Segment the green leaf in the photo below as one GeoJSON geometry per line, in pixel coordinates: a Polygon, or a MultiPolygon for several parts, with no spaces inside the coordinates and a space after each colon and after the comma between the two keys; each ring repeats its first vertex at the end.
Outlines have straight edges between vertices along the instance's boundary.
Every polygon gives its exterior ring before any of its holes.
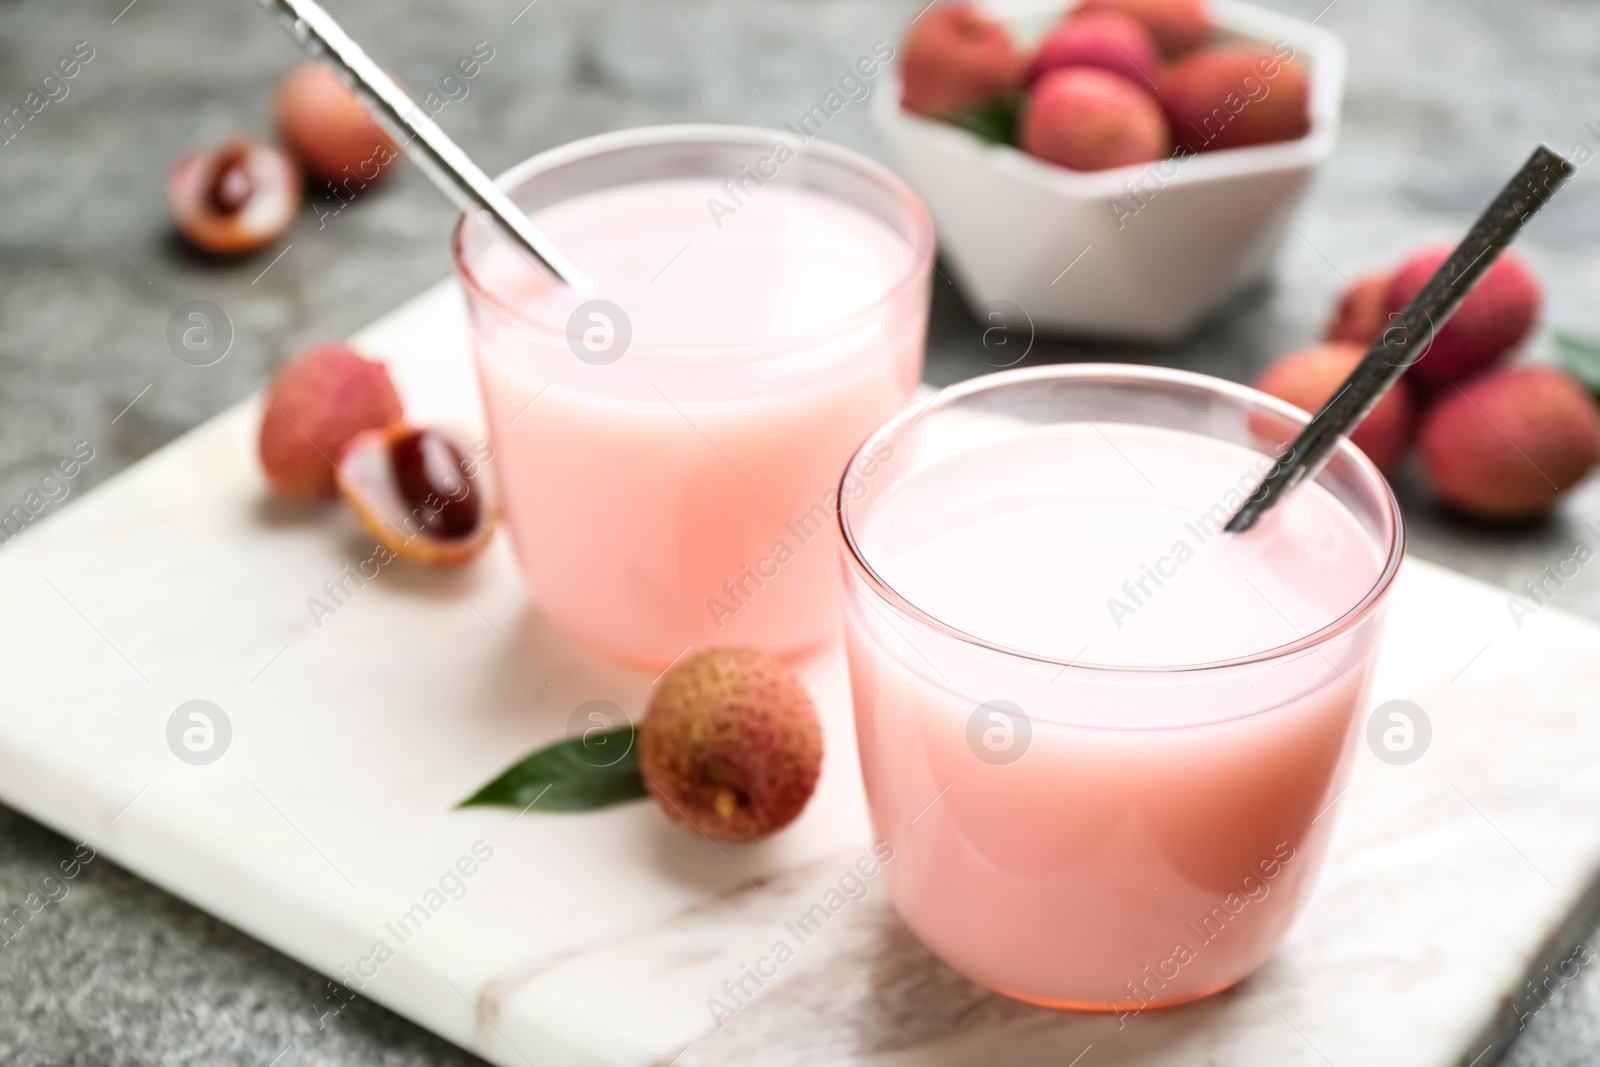
{"type": "Polygon", "coordinates": [[[493,805],[550,812],[586,811],[635,800],[649,795],[638,769],[635,728],[630,725],[607,731],[597,731],[546,746],[521,759],[456,807],[493,805]]]}
{"type": "Polygon", "coordinates": [[[952,120],[955,125],[967,130],[985,141],[996,144],[1015,145],[1019,103],[1014,97],[984,105],[973,111],[957,116],[952,120]]]}
{"type": "Polygon", "coordinates": [[[1552,335],[1560,356],[1560,363],[1593,391],[1600,393],[1600,342],[1560,331],[1553,331],[1552,335]]]}

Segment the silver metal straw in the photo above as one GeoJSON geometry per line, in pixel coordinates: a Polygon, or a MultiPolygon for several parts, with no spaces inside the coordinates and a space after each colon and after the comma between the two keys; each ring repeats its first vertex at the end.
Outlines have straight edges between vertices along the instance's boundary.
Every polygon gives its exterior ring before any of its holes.
{"type": "Polygon", "coordinates": [[[1465,238],[1401,314],[1371,347],[1334,396],[1319,410],[1224,528],[1238,534],[1253,528],[1263,513],[1304,479],[1318,472],[1342,436],[1348,435],[1403,373],[1426,354],[1432,339],[1476,281],[1514,239],[1525,222],[1535,214],[1576,170],[1570,162],[1541,145],[1477,220],[1465,238]]]}
{"type": "Polygon", "coordinates": [[[263,6],[281,18],[290,33],[312,56],[324,60],[349,83],[375,115],[405,144],[416,161],[440,189],[464,209],[482,208],[505,236],[547,270],[575,289],[588,286],[586,277],[534,226],[527,216],[342,29],[315,0],[260,0],[263,6]]]}

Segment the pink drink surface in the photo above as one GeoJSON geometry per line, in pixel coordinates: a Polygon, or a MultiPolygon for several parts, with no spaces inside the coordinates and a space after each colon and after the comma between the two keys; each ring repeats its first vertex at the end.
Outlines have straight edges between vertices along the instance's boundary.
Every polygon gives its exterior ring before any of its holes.
{"type": "Polygon", "coordinates": [[[484,287],[545,330],[505,315],[478,313],[473,327],[504,504],[519,559],[536,602],[560,626],[611,659],[657,669],[695,647],[745,643],[781,653],[797,651],[834,637],[839,625],[835,487],[851,453],[869,431],[907,403],[920,378],[927,299],[926,268],[908,242],[874,215],[800,188],[768,185],[716,223],[706,201],[728,198],[719,181],[686,179],[628,185],[579,196],[533,213],[536,223],[598,284],[582,294],[547,284],[499,241],[485,248],[473,271],[484,287]],[[565,327],[575,307],[596,298],[614,302],[631,324],[631,343],[616,362],[593,366],[570,351],[565,327]]]}
{"type": "Polygon", "coordinates": [[[1001,441],[942,462],[938,469],[891,488],[875,506],[860,545],[884,582],[933,618],[983,640],[1032,655],[1114,666],[1174,666],[1221,661],[1263,652],[1320,629],[1353,607],[1376,581],[1382,562],[1352,515],[1323,488],[1308,486],[1250,537],[1216,536],[1218,525],[1232,513],[1222,499],[1261,454],[1181,431],[1124,424],[1078,423],[1001,441]]]}
{"type": "Polygon", "coordinates": [[[974,980],[1015,997],[1054,1006],[1127,1010],[1195,998],[1237,982],[1272,954],[1311,886],[1333,820],[1318,818],[1347,778],[1378,627],[1373,620],[1287,660],[1188,676],[1142,670],[1246,657],[1294,642],[1349,613],[1375,585],[1384,564],[1371,537],[1344,506],[1319,485],[1304,485],[1250,534],[1237,537],[1216,532],[1263,466],[1251,450],[1185,432],[1135,425],[1077,423],[1004,434],[928,464],[885,490],[854,529],[862,557],[908,602],[970,637],[1037,656],[1133,670],[1081,670],[1042,662],[1031,676],[1010,659],[958,651],[948,637],[907,643],[908,624],[892,628],[856,585],[848,598],[847,629],[862,764],[877,833],[895,848],[889,886],[903,918],[936,953],[974,980]],[[998,699],[1023,711],[1027,725],[982,707],[998,699]]]}

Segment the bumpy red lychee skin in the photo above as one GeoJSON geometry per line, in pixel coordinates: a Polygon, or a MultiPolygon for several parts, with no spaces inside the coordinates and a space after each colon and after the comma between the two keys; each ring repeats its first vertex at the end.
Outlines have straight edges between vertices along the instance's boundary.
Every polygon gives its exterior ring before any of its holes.
{"type": "Polygon", "coordinates": [[[1345,342],[1367,347],[1381,335],[1389,323],[1386,304],[1392,274],[1367,274],[1357,279],[1341,294],[1334,315],[1327,325],[1325,333],[1326,340],[1333,342],[1345,342]]]}
{"type": "Polygon", "coordinates": [[[1094,171],[1155,161],[1167,157],[1171,144],[1166,122],[1154,97],[1120,75],[1089,67],[1068,67],[1045,74],[1026,100],[1018,129],[1020,147],[1036,157],[1073,170],[1094,171]]]}
{"type": "Polygon", "coordinates": [[[902,106],[908,110],[936,117],[952,117],[1012,94],[1019,88],[1024,65],[1006,28],[967,3],[950,3],[931,8],[912,24],[904,41],[901,62],[902,106]]]}
{"type": "MultiPolygon", "coordinates": [[[[1541,298],[1540,284],[1520,258],[1507,251],[1483,274],[1428,346],[1424,355],[1408,372],[1422,386],[1433,389],[1464,379],[1492,364],[1512,350],[1531,333],[1539,317],[1541,298]]],[[[1386,293],[1386,313],[1398,312],[1411,301],[1449,256],[1452,248],[1440,246],[1414,253],[1396,273],[1386,293]]]]}
{"type": "Polygon", "coordinates": [[[398,148],[385,129],[374,118],[351,89],[323,62],[309,62],[294,69],[280,82],[276,103],[276,123],[281,139],[319,182],[340,183],[349,180],[371,184],[382,179],[398,160],[398,148]]]}
{"type": "Polygon", "coordinates": [[[1310,85],[1304,69],[1257,46],[1229,46],[1199,50],[1168,69],[1162,79],[1159,95],[1171,126],[1174,139],[1191,151],[1200,152],[1294,140],[1310,132],[1310,85]]]}
{"type": "MultiPolygon", "coordinates": [[[[1313,414],[1334,394],[1365,353],[1366,345],[1335,342],[1310,347],[1286,355],[1267,368],[1254,384],[1256,388],[1313,414]]],[[[1414,403],[1406,383],[1402,381],[1387,391],[1351,436],[1351,440],[1386,474],[1393,474],[1403,462],[1411,444],[1415,416],[1414,403]]]]}
{"type": "Polygon", "coordinates": [[[806,806],[820,773],[823,745],[822,731],[810,697],[793,671],[773,656],[752,648],[722,648],[705,651],[671,669],[658,686],[638,733],[638,762],[646,785],[667,816],[709,838],[740,843],[766,836],[791,823],[806,806]]]}
{"type": "Polygon", "coordinates": [[[345,444],[360,431],[386,428],[402,420],[402,404],[384,365],[364,357],[342,344],[328,344],[309,349],[280,371],[268,394],[259,440],[260,459],[273,491],[287,498],[313,500],[332,499],[337,493],[335,465],[345,444]]]}
{"type": "Polygon", "coordinates": [[[1494,370],[1474,380],[1447,389],[1424,418],[1420,436],[1422,464],[1440,498],[1457,509],[1487,518],[1518,519],[1545,513],[1562,494],[1585,478],[1600,458],[1600,416],[1589,393],[1571,377],[1552,367],[1530,365],[1494,370]]]}
{"type": "Polygon", "coordinates": [[[1056,26],[1042,42],[1028,66],[1025,81],[1031,85],[1049,71],[1065,67],[1086,66],[1107,70],[1120,75],[1137,85],[1153,90],[1160,67],[1160,56],[1154,40],[1142,24],[1127,16],[1111,10],[1098,10],[1068,17],[1056,26]]]}
{"type": "Polygon", "coordinates": [[[1202,0],[1085,0],[1080,6],[1081,11],[1112,10],[1136,19],[1146,27],[1161,49],[1169,58],[1179,56],[1206,43],[1212,35],[1213,27],[1202,0]]]}

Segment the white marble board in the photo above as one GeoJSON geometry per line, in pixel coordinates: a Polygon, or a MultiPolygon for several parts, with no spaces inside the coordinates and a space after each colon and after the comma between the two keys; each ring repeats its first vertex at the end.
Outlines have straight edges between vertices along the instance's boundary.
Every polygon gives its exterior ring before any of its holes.
{"type": "MultiPolygon", "coordinates": [[[[1334,852],[1311,905],[1281,953],[1248,984],[1189,1007],[1127,1020],[1041,1011],[983,992],[942,967],[896,920],[877,878],[720,1028],[707,1007],[870,847],[839,649],[802,664],[824,716],[829,748],[818,794],[797,824],[764,844],[717,848],[670,825],[648,802],[586,815],[521,817],[499,809],[452,810],[452,804],[524,751],[565,734],[572,710],[591,698],[640,709],[651,678],[601,664],[553,634],[526,600],[503,536],[478,563],[450,574],[393,563],[316,625],[306,602],[373,548],[342,508],[300,509],[270,500],[254,459],[257,400],[229,410],[31,527],[0,552],[0,798],[273,946],[499,1065],[726,1063],[1396,1065],[1491,1064],[1535,999],[1514,997],[1529,971],[1561,952],[1600,866],[1600,627],[1546,608],[1515,626],[1503,592],[1411,559],[1397,588],[1375,699],[1408,698],[1430,715],[1433,744],[1415,764],[1390,767],[1363,748],[1353,784],[1338,802],[1334,852]],[[203,767],[177,760],[165,740],[169,715],[192,698],[216,702],[233,726],[226,754],[203,767]],[[419,903],[426,915],[399,932],[398,919],[419,903]]],[[[357,344],[388,360],[418,420],[480,423],[458,290],[444,282],[361,332],[357,344]]]]}

